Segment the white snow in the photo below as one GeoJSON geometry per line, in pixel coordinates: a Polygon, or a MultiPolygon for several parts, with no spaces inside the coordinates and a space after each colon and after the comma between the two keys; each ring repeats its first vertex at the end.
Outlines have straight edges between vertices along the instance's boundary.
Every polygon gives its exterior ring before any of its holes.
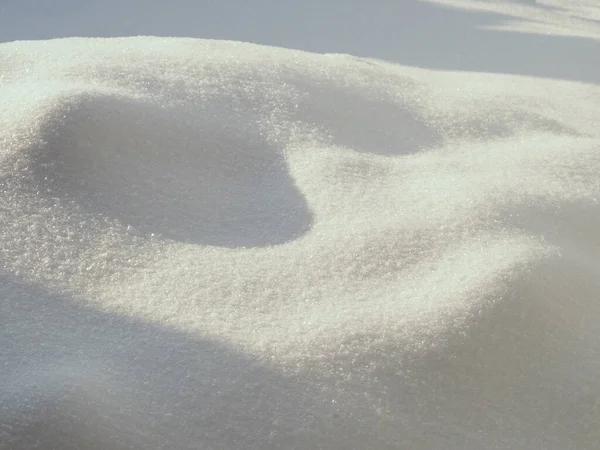
{"type": "Polygon", "coordinates": [[[599,48],[598,8],[593,2],[448,0],[444,2],[406,2],[420,14],[438,8],[434,24],[445,23],[455,41],[420,40],[416,24],[408,30],[416,39],[396,42],[395,54],[361,54],[390,60],[307,52],[233,41],[154,37],[84,38],[5,42],[0,49],[0,449],[386,449],[595,449],[600,441],[600,178],[600,60],[582,49],[599,48]],[[460,14],[500,14],[511,19],[492,29],[459,33],[460,14]],[[461,57],[459,42],[478,35],[506,37],[506,49],[492,38],[472,44],[477,52],[461,57]],[[432,58],[442,50],[458,52],[443,61],[432,58]]]}

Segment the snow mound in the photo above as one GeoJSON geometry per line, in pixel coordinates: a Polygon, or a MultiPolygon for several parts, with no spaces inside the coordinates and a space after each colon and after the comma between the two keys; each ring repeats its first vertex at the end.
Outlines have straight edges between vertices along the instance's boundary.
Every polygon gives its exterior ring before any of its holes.
{"type": "Polygon", "coordinates": [[[597,86],[519,77],[436,72],[340,55],[321,55],[233,42],[140,37],[123,39],[73,39],[0,44],[0,323],[0,449],[313,448],[479,449],[484,448],[594,448],[600,438],[600,365],[598,231],[600,225],[597,86]]]}

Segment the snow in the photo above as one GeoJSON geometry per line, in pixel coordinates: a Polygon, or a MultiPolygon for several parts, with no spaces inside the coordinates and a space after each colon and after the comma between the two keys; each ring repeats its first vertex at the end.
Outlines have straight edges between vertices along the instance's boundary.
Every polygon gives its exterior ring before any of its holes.
{"type": "Polygon", "coordinates": [[[182,2],[171,10],[158,3],[106,2],[106,8],[63,0],[31,8],[32,1],[0,5],[0,125],[0,449],[132,449],[249,448],[503,449],[508,448],[595,449],[600,438],[600,281],[597,259],[600,240],[599,121],[600,82],[598,8],[593,2],[453,0],[352,5],[332,2],[305,17],[294,2],[208,3],[202,16],[198,2],[182,2]],[[153,37],[41,39],[69,36],[125,36],[139,33],[196,37],[153,37]],[[229,22],[224,11],[241,13],[229,22]]]}

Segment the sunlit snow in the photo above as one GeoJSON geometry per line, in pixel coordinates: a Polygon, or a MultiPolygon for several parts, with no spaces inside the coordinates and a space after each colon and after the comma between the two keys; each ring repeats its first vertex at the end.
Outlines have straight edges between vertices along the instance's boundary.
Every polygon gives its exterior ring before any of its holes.
{"type": "Polygon", "coordinates": [[[174,2],[179,8],[156,2],[106,2],[104,7],[61,1],[0,3],[0,149],[0,449],[463,449],[596,449],[600,440],[600,41],[600,6],[593,0],[501,1],[467,0],[376,2],[174,2]]]}

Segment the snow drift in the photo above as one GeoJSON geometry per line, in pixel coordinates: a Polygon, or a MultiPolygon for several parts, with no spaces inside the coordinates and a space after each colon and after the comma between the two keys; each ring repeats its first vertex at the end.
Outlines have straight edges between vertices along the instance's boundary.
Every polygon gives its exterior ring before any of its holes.
{"type": "Polygon", "coordinates": [[[0,449],[314,448],[487,449],[498,448],[592,449],[600,439],[600,280],[597,254],[600,243],[598,87],[588,84],[510,76],[435,72],[342,55],[321,55],[234,42],[152,38],[21,41],[0,45],[0,322],[0,449]]]}

